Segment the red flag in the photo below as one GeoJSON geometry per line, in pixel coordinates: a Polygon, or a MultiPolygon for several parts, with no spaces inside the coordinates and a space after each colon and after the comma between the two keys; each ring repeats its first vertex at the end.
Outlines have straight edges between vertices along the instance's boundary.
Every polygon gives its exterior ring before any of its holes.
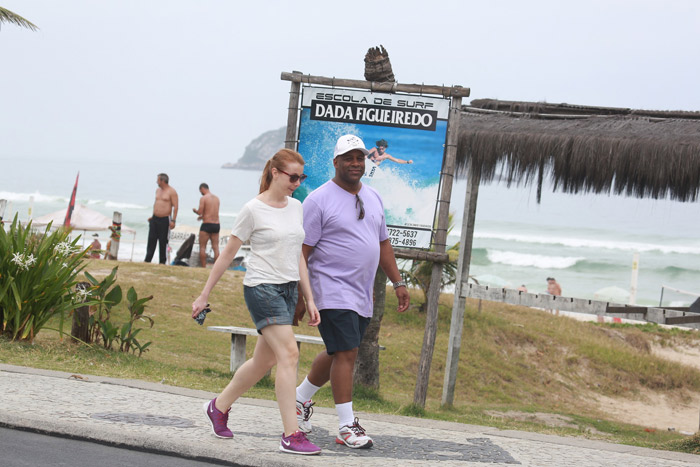
{"type": "Polygon", "coordinates": [[[69,227],[72,214],[74,209],[78,183],[79,176],[79,172],[78,172],[75,183],[70,200],[66,215],[64,222],[64,227],[69,227]]]}

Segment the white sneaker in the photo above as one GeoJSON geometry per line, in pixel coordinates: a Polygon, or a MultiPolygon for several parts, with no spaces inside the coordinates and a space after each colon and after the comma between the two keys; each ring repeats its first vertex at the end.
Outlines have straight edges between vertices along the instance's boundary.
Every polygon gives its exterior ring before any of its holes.
{"type": "Polygon", "coordinates": [[[310,421],[310,418],[313,413],[313,408],[312,408],[315,403],[310,400],[303,403],[299,401],[296,401],[296,408],[297,418],[299,430],[305,433],[310,433],[312,430],[312,425],[310,421]]]}
{"type": "Polygon", "coordinates": [[[344,444],[349,447],[354,449],[363,448],[369,448],[373,446],[373,442],[371,438],[367,436],[364,429],[359,424],[358,418],[356,417],[352,425],[346,425],[339,429],[339,434],[335,442],[339,444],[344,444]]]}

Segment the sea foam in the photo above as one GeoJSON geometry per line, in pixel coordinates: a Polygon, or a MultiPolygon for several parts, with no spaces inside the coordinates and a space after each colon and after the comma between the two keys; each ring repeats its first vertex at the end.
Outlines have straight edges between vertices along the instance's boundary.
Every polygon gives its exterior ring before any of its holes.
{"type": "Polygon", "coordinates": [[[664,253],[697,254],[700,255],[700,246],[690,245],[661,245],[652,243],[623,241],[611,239],[611,240],[588,239],[568,237],[554,237],[514,234],[508,233],[475,231],[474,237],[482,239],[493,239],[514,242],[537,244],[558,245],[569,247],[578,248],[608,249],[617,250],[646,252],[653,251],[658,251],[664,253]]]}
{"type": "Polygon", "coordinates": [[[68,198],[61,196],[44,195],[38,192],[30,193],[20,193],[12,192],[0,191],[0,199],[5,199],[9,201],[19,201],[28,202],[32,196],[35,203],[54,202],[68,202],[68,198]]]}
{"type": "Polygon", "coordinates": [[[543,269],[566,269],[585,259],[584,257],[569,257],[551,256],[532,254],[520,253],[509,251],[504,251],[488,249],[487,252],[488,259],[492,262],[514,266],[533,267],[543,269]]]}

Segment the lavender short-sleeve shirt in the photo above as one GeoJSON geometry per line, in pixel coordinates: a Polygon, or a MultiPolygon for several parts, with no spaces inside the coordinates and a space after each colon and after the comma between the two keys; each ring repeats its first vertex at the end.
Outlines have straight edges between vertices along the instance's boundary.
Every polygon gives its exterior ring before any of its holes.
{"type": "Polygon", "coordinates": [[[316,305],[320,309],[350,309],[365,317],[371,317],[373,312],[373,284],[380,257],[380,242],[388,238],[382,201],[378,193],[370,187],[363,185],[359,193],[364,206],[365,215],[363,219],[358,219],[360,209],[355,195],[348,192],[332,181],[328,181],[310,194],[303,203],[303,222],[305,234],[304,244],[313,247],[308,259],[308,267],[311,285],[316,305]]]}

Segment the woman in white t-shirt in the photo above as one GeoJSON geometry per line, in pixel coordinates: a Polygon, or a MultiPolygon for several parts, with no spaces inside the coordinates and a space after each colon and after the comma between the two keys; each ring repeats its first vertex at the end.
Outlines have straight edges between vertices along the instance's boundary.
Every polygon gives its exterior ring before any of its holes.
{"type": "Polygon", "coordinates": [[[304,161],[300,154],[288,149],[281,149],[267,162],[262,175],[259,195],[247,203],[238,215],[228,243],[213,267],[202,293],[192,304],[192,315],[195,319],[207,305],[211,291],[233,260],[242,243],[249,240],[251,249],[244,280],[244,297],[251,316],[260,336],[257,341],[253,356],[238,369],[231,381],[218,397],[204,404],[204,411],[215,435],[221,438],[232,438],[234,434],[226,427],[231,406],[238,398],[263,377],[272,366],[277,365],[275,387],[284,430],[280,444],[280,451],[301,454],[318,454],[321,450],[307,439],[305,433],[298,431],[296,409],[296,373],[298,350],[292,326],[299,285],[310,313],[308,325],[315,326],[321,321],[310,288],[306,264],[301,254],[304,237],[301,202],[290,197],[307,176],[303,173],[304,161]]]}

